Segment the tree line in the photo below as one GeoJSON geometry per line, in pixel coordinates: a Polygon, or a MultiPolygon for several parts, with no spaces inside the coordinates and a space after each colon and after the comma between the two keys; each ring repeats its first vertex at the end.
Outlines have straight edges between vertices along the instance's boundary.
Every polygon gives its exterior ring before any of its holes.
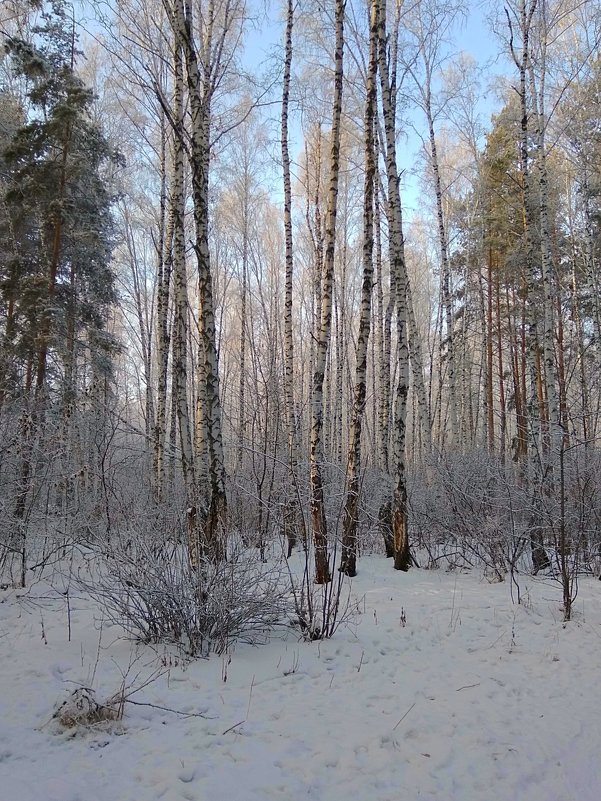
{"type": "Polygon", "coordinates": [[[8,4],[1,21],[4,47],[0,88],[0,406],[1,490],[0,565],[7,580],[26,585],[28,570],[62,564],[73,548],[108,559],[120,590],[134,582],[148,605],[143,565],[161,564],[155,585],[186,574],[191,585],[221,586],[254,550],[266,564],[277,549],[305,554],[304,607],[312,605],[312,584],[322,588],[320,635],[326,635],[343,579],[356,575],[360,554],[384,543],[395,569],[477,566],[496,578],[543,571],[559,578],[569,619],[580,573],[600,571],[601,539],[597,482],[601,359],[599,273],[600,244],[601,68],[598,55],[601,18],[596,3],[515,0],[489,10],[503,69],[495,84],[496,107],[485,101],[488,72],[453,44],[469,7],[453,1],[285,3],[268,11],[280,24],[274,55],[259,65],[253,45],[267,18],[244,0],[125,0],[94,6],[94,22],[83,37],[73,6],[58,1],[8,4]],[[405,168],[415,147],[419,151],[410,176],[405,168]]]}

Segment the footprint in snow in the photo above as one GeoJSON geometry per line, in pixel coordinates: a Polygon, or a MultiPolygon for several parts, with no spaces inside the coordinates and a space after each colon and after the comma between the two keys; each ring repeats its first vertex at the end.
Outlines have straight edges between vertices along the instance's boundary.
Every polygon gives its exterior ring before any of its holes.
{"type": "Polygon", "coordinates": [[[189,783],[193,781],[195,777],[195,768],[185,768],[179,771],[178,776],[179,780],[185,783],[189,783]]]}

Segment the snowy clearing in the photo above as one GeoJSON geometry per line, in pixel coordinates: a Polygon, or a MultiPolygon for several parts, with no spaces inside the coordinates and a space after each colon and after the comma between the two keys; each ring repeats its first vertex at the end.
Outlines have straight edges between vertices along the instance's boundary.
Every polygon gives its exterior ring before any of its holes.
{"type": "Polygon", "coordinates": [[[0,596],[0,801],[294,801],[308,797],[322,801],[393,801],[400,799],[559,801],[597,801],[601,796],[601,730],[598,673],[601,657],[601,582],[583,579],[571,623],[562,623],[560,588],[547,580],[522,577],[523,606],[511,604],[509,583],[490,584],[475,575],[416,570],[396,574],[382,557],[365,557],[351,588],[360,612],[329,641],[305,643],[292,631],[276,633],[265,647],[236,646],[228,657],[186,662],[172,649],[136,645],[122,638],[119,628],[101,622],[99,610],[86,598],[70,598],[71,641],[67,605],[40,582],[28,592],[3,591],[0,596]],[[101,701],[117,693],[122,683],[142,688],[126,703],[124,721],[61,731],[52,717],[57,706],[78,686],[92,687],[101,701]]]}

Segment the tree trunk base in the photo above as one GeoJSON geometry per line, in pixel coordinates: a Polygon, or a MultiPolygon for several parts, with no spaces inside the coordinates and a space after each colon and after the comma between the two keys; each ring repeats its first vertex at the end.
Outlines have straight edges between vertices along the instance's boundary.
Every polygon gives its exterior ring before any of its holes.
{"type": "Polygon", "coordinates": [[[348,577],[351,578],[355,577],[357,574],[356,563],[356,554],[351,552],[343,555],[339,569],[339,572],[348,577]]]}
{"type": "Polygon", "coordinates": [[[411,566],[411,557],[409,553],[410,552],[400,551],[394,554],[394,564],[393,566],[395,570],[399,570],[404,572],[408,572],[411,566]]]}

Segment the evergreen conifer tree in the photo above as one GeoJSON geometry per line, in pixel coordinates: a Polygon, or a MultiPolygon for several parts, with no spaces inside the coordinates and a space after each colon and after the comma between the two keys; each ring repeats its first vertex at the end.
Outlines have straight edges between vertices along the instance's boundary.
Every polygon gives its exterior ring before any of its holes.
{"type": "Polygon", "coordinates": [[[0,284],[4,329],[3,348],[10,385],[3,389],[10,394],[61,387],[68,396],[75,396],[77,358],[87,348],[87,363],[107,371],[113,344],[105,329],[109,310],[115,299],[114,276],[110,265],[112,224],[110,212],[111,198],[106,179],[109,167],[116,160],[103,134],[90,115],[94,97],[75,72],[76,40],[73,27],[61,3],[55,3],[42,16],[42,24],[32,29],[31,41],[7,37],[4,45],[15,73],[25,88],[24,121],[5,142],[1,161],[4,198],[1,233],[0,284]]]}

